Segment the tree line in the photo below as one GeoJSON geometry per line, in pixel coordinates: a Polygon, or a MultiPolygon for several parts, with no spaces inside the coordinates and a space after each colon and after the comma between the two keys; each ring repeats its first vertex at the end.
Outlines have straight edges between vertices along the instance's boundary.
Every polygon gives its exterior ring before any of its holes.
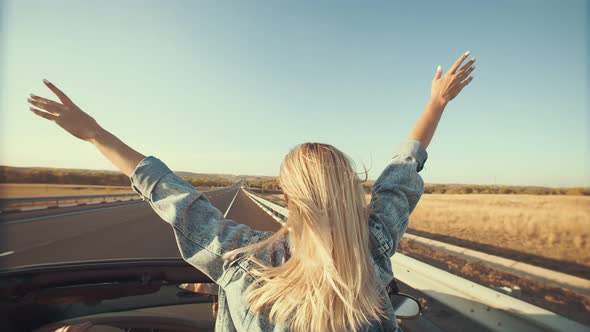
{"type": "MultiPolygon", "coordinates": [[[[6,166],[0,166],[0,183],[31,183],[54,184],[100,185],[107,186],[130,186],[130,179],[125,174],[118,172],[103,171],[81,170],[48,169],[26,168],[21,168],[6,166]]],[[[230,179],[220,177],[206,178],[182,176],[180,177],[195,187],[222,187],[231,185],[233,183],[230,179]]]]}
{"type": "MultiPolygon", "coordinates": [[[[76,170],[61,169],[27,168],[0,166],[0,183],[32,183],[55,184],[99,185],[108,186],[130,186],[130,180],[127,176],[119,172],[111,171],[76,170]]],[[[590,188],[586,187],[555,188],[536,186],[475,185],[466,184],[425,184],[424,194],[521,194],[544,195],[590,195],[590,188]]],[[[204,178],[198,177],[180,176],[195,187],[222,187],[232,185],[233,181],[227,178],[219,177],[208,177],[204,178]]],[[[281,190],[278,179],[270,177],[258,178],[246,177],[245,185],[251,188],[272,192],[280,192],[281,190]]],[[[374,182],[370,180],[362,184],[366,193],[370,193],[374,182]]]]}
{"type": "MultiPolygon", "coordinates": [[[[554,188],[538,186],[516,186],[494,185],[451,184],[425,184],[424,193],[427,194],[520,194],[543,195],[590,195],[590,188],[586,187],[554,188]]],[[[259,180],[247,181],[248,186],[255,189],[262,189],[265,191],[281,191],[278,179],[259,180]]],[[[370,180],[363,183],[363,188],[366,193],[370,193],[374,182],[370,180]]]]}

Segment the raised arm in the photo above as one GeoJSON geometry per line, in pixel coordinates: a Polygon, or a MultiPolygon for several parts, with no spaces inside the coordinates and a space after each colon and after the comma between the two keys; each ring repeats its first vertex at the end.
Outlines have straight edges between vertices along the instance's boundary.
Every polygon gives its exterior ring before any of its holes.
{"type": "Polygon", "coordinates": [[[127,145],[115,136],[100,126],[97,121],[74,104],[70,98],[52,83],[47,80],[43,80],[46,86],[60,99],[61,103],[56,102],[42,97],[31,94],[28,102],[39,109],[31,107],[28,109],[39,116],[54,122],[68,132],[79,139],[87,141],[95,145],[100,152],[109,160],[122,172],[129,177],[138,164],[145,156],[127,145]]]}
{"type": "Polygon", "coordinates": [[[212,205],[206,196],[174,173],[164,162],[153,156],[145,156],[131,148],[112,134],[105,130],[89,115],[84,112],[53,84],[45,80],[46,86],[55,93],[62,103],[34,95],[27,101],[38,108],[29,109],[39,116],[54,122],[77,138],[93,143],[104,156],[108,159],[120,170],[130,178],[131,186],[152,208],[160,217],[172,226],[181,255],[189,263],[202,271],[214,281],[219,282],[227,269],[227,261],[222,258],[224,253],[271,236],[275,232],[253,230],[248,226],[225,218],[222,212],[212,205]]]}
{"type": "Polygon", "coordinates": [[[464,65],[460,70],[458,69],[461,64],[468,56],[470,52],[466,52],[461,56],[446,74],[442,77],[442,67],[439,66],[432,81],[432,87],[431,98],[428,103],[424,112],[407,138],[418,140],[427,148],[435,132],[444,109],[450,100],[456,97],[463,88],[473,79],[469,76],[476,67],[471,65],[476,61],[474,57],[464,65]]]}
{"type": "Polygon", "coordinates": [[[458,69],[461,64],[470,53],[467,52],[460,57],[449,71],[442,77],[442,67],[439,66],[432,82],[432,95],[423,113],[410,133],[407,139],[398,146],[395,156],[373,185],[371,198],[369,223],[373,246],[373,256],[387,265],[390,264],[388,258],[394,254],[399,240],[408,227],[409,216],[414,210],[424,191],[424,183],[422,177],[418,174],[423,168],[428,156],[426,148],[430,143],[446,105],[473,79],[469,75],[475,67],[470,67],[476,59],[472,59],[459,70],[458,69]]]}

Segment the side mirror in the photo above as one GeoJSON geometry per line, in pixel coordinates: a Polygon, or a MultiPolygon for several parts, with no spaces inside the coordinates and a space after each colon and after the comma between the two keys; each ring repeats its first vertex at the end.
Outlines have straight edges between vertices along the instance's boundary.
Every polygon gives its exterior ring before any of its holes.
{"type": "Polygon", "coordinates": [[[397,293],[390,295],[391,302],[395,311],[396,319],[413,319],[421,315],[422,307],[420,302],[415,298],[410,295],[403,293],[397,293]]]}

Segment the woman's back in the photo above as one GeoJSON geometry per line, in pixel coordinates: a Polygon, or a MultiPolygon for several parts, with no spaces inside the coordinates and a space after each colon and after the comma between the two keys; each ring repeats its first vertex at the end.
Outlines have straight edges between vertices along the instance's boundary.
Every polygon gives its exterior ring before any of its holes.
{"type": "MultiPolygon", "coordinates": [[[[224,284],[220,284],[218,301],[218,311],[216,325],[216,331],[289,331],[283,324],[274,324],[270,322],[268,313],[256,314],[251,311],[246,304],[241,301],[242,296],[247,288],[254,280],[254,276],[250,275],[248,271],[253,268],[253,264],[249,261],[245,260],[244,262],[234,264],[228,271],[227,278],[223,280],[224,284]]],[[[393,308],[391,308],[390,316],[394,321],[384,322],[374,322],[372,326],[367,326],[360,331],[396,331],[397,326],[395,320],[393,308]]],[[[275,250],[275,256],[265,256],[273,259],[265,262],[271,263],[276,262],[281,258],[290,256],[287,241],[281,241],[271,250],[275,250]]],[[[374,263],[375,273],[384,278],[392,277],[391,271],[385,270],[381,264],[374,263]]],[[[384,297],[388,296],[386,291],[383,285],[387,283],[381,283],[376,286],[384,297]]]]}
{"type": "MultiPolygon", "coordinates": [[[[220,286],[216,331],[282,331],[287,329],[283,324],[272,324],[267,311],[256,312],[249,307],[244,297],[248,287],[258,280],[257,271],[260,266],[280,267],[291,260],[293,252],[292,244],[286,233],[277,237],[277,233],[253,230],[249,227],[224,218],[221,212],[212,205],[204,195],[173,173],[160,159],[150,156],[141,161],[131,176],[133,188],[147,200],[158,214],[173,226],[182,257],[188,262],[205,273],[220,286]],[[233,259],[222,259],[223,255],[233,249],[261,243],[274,238],[268,245],[252,254],[241,253],[233,259]]],[[[373,186],[373,191],[367,223],[370,254],[357,264],[368,263],[377,281],[371,285],[384,300],[387,319],[371,320],[372,324],[363,326],[362,331],[395,331],[397,327],[394,312],[388,297],[385,287],[393,278],[390,258],[395,252],[399,239],[407,227],[409,215],[416,205],[423,191],[423,182],[418,173],[422,168],[427,157],[425,149],[419,141],[407,140],[399,147],[399,153],[382,173],[373,186]]],[[[284,289],[288,297],[292,290],[284,289]]],[[[351,255],[350,251],[338,254],[351,255]]],[[[332,308],[326,307],[326,312],[332,308]]]]}

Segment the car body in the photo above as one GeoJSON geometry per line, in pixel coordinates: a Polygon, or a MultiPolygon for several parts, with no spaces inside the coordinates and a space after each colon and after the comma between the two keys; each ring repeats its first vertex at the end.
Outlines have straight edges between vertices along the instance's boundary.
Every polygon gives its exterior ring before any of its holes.
{"type": "Polygon", "coordinates": [[[0,320],[0,330],[5,331],[52,331],[59,326],[76,324],[91,320],[94,324],[106,325],[123,329],[158,328],[162,331],[213,331],[215,322],[212,312],[212,305],[215,301],[215,295],[186,290],[186,284],[211,283],[210,279],[198,270],[179,258],[160,258],[156,259],[124,259],[47,264],[9,268],[0,271],[0,310],[3,314],[0,320]]]}
{"type": "MultiPolygon", "coordinates": [[[[0,331],[53,331],[61,326],[79,324],[90,320],[94,325],[135,331],[150,329],[157,329],[161,331],[214,331],[217,286],[204,274],[180,258],[152,258],[148,259],[122,259],[45,264],[7,268],[0,271],[0,310],[3,314],[0,318],[0,331]]],[[[406,295],[399,292],[394,280],[387,290],[402,296],[392,300],[400,306],[404,303],[408,304],[406,295]]],[[[418,316],[420,309],[416,300],[418,312],[402,318],[412,318],[418,316]]]]}

